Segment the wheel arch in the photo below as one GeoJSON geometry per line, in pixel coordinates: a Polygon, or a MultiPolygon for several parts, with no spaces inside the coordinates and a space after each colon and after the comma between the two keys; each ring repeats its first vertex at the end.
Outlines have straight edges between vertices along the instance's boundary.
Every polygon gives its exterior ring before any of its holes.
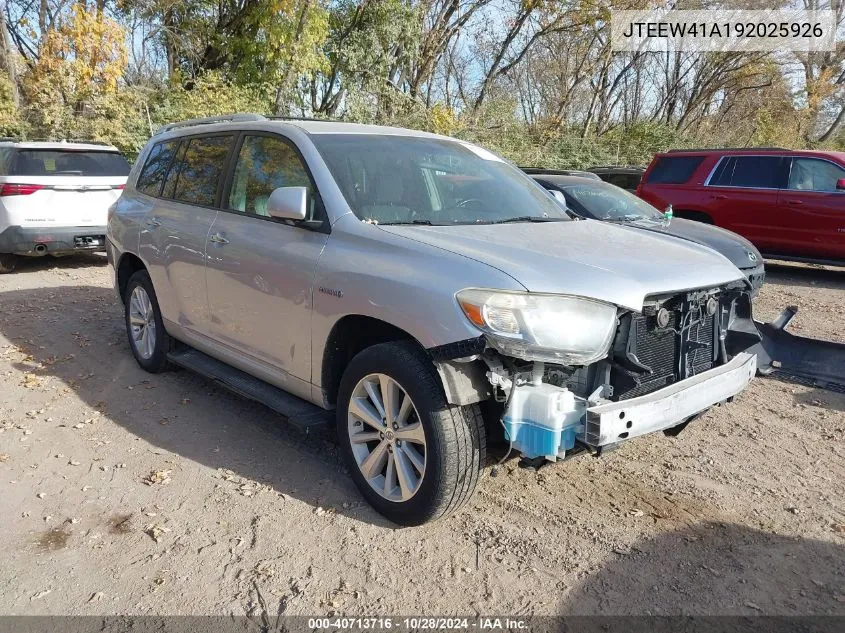
{"type": "Polygon", "coordinates": [[[116,271],[116,280],[118,292],[122,302],[123,301],[127,284],[132,275],[141,270],[147,270],[146,266],[140,258],[132,253],[124,253],[120,258],[117,264],[116,271]]]}
{"type": "MultiPolygon", "coordinates": [[[[353,357],[365,349],[377,344],[396,341],[410,341],[430,358],[448,403],[456,405],[466,405],[479,402],[490,396],[490,385],[486,378],[486,369],[480,361],[458,363],[450,358],[432,355],[433,350],[427,350],[415,337],[405,330],[378,318],[356,314],[344,316],[335,323],[330,332],[323,352],[320,370],[321,385],[325,404],[331,407],[336,405],[339,386],[343,374],[353,357]]],[[[456,343],[456,350],[462,344],[456,343]]]]}

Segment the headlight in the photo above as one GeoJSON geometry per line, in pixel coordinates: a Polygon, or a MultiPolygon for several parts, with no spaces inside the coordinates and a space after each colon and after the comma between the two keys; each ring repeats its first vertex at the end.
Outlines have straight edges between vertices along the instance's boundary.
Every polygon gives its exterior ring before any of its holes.
{"type": "Polygon", "coordinates": [[[456,298],[468,319],[487,334],[490,345],[504,354],[528,360],[545,361],[571,365],[587,365],[606,356],[616,328],[616,306],[592,300],[567,296],[478,289],[465,289],[456,294],[456,298]]]}

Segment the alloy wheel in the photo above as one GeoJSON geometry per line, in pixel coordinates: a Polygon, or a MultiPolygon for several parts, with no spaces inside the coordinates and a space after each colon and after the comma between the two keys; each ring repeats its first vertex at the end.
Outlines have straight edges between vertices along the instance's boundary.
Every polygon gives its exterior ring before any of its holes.
{"type": "Polygon", "coordinates": [[[148,294],[142,286],[138,285],[133,290],[130,296],[129,316],[132,345],[139,356],[145,360],[151,358],[155,350],[156,338],[156,328],[154,310],[148,294]]]}
{"type": "Polygon", "coordinates": [[[348,408],[348,430],[352,453],[362,475],[375,492],[390,501],[403,502],[410,500],[418,491],[424,478],[427,454],[425,433],[419,415],[411,398],[398,382],[385,374],[370,374],[360,380],[352,392],[348,408]]]}

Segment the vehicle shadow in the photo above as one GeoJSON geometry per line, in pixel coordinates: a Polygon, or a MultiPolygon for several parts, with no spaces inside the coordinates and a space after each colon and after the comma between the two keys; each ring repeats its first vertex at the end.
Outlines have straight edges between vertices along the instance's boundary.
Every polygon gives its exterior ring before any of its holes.
{"type": "Polygon", "coordinates": [[[845,268],[825,267],[807,264],[779,262],[767,260],[765,265],[766,273],[766,283],[775,283],[803,287],[819,287],[833,289],[845,289],[845,268]]]}
{"type": "Polygon", "coordinates": [[[121,305],[110,288],[87,286],[64,286],[0,292],[0,333],[31,356],[12,365],[19,371],[58,378],[86,404],[100,411],[108,419],[156,447],[212,468],[230,470],[233,477],[251,480],[314,506],[327,508],[360,521],[384,527],[397,527],[373,511],[363,500],[342,466],[336,445],[324,437],[308,436],[286,424],[281,416],[259,404],[236,395],[189,371],[175,371],[152,376],[139,368],[126,341],[121,305]]]}
{"type": "Polygon", "coordinates": [[[93,266],[104,266],[108,263],[105,253],[80,253],[64,256],[57,256],[47,255],[39,257],[19,257],[13,275],[19,275],[37,272],[55,268],[70,269],[87,268],[93,266]]]}
{"type": "MultiPolygon", "coordinates": [[[[559,605],[559,613],[566,615],[695,615],[699,616],[810,615],[845,616],[845,600],[843,596],[845,544],[800,537],[789,537],[728,523],[704,522],[692,527],[635,543],[628,552],[614,554],[614,559],[568,592],[559,605]],[[819,612],[819,605],[827,605],[823,612],[819,612]]],[[[715,630],[731,630],[729,619],[715,630]]],[[[781,630],[773,626],[751,630],[781,630]]],[[[831,531],[831,540],[843,537],[831,531]]],[[[673,630],[689,630],[682,627],[673,630]]]]}
{"type": "Polygon", "coordinates": [[[828,410],[845,412],[845,394],[819,388],[813,388],[811,391],[795,393],[793,397],[794,402],[799,405],[817,407],[821,407],[828,410]]]}

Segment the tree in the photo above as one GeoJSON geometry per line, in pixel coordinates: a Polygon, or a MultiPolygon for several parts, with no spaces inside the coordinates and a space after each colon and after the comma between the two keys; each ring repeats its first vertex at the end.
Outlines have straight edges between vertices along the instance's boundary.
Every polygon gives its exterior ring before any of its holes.
{"type": "Polygon", "coordinates": [[[27,100],[29,116],[36,128],[51,136],[66,136],[75,128],[74,120],[88,115],[88,109],[96,103],[116,96],[120,79],[127,64],[125,34],[121,26],[95,7],[88,8],[85,2],[75,2],[66,15],[55,19],[55,26],[44,33],[37,54],[22,81],[27,100]]]}

